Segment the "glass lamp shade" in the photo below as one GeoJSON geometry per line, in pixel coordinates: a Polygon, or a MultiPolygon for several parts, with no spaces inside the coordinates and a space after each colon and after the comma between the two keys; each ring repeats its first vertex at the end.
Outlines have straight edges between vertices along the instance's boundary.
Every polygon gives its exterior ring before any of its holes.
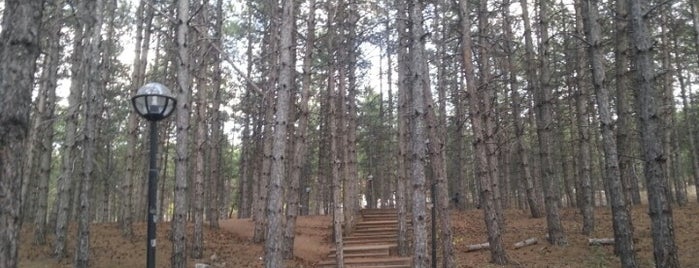
{"type": "Polygon", "coordinates": [[[144,118],[150,121],[159,121],[169,116],[173,112],[177,102],[175,98],[171,94],[170,89],[159,83],[148,83],[140,88],[132,99],[132,103],[137,113],[144,118]]]}

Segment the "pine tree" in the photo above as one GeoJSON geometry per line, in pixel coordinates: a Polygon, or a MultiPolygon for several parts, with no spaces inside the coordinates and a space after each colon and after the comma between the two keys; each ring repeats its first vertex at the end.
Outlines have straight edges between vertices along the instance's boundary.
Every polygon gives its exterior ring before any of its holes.
{"type": "Polygon", "coordinates": [[[21,227],[20,216],[20,209],[22,179],[21,169],[24,157],[26,140],[30,126],[29,116],[36,61],[39,54],[39,30],[42,14],[43,0],[6,0],[4,4],[4,12],[2,18],[2,31],[0,35],[0,96],[3,104],[0,108],[0,167],[2,174],[0,178],[0,188],[3,192],[0,196],[0,206],[3,210],[0,214],[0,224],[5,229],[0,235],[0,266],[11,268],[17,267],[18,263],[19,233],[21,227]]]}

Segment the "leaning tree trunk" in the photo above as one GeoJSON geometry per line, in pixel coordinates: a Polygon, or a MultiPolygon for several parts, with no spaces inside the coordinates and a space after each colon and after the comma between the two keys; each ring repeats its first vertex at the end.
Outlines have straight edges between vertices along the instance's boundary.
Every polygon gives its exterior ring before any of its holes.
{"type": "Polygon", "coordinates": [[[635,69],[635,87],[637,91],[636,99],[641,137],[642,149],[649,207],[649,214],[651,218],[651,232],[653,240],[654,259],[656,267],[680,267],[674,237],[672,210],[668,195],[667,179],[663,172],[663,164],[666,159],[662,147],[660,115],[658,109],[659,94],[654,86],[656,75],[653,65],[652,58],[653,54],[652,50],[653,44],[650,37],[648,15],[644,12],[649,6],[648,0],[629,0],[630,34],[632,44],[632,62],[635,69]]]}
{"type": "Polygon", "coordinates": [[[610,192],[614,231],[615,249],[621,260],[622,267],[637,267],[633,238],[633,229],[630,212],[627,206],[627,201],[620,175],[618,161],[617,146],[613,130],[613,120],[610,106],[609,93],[606,87],[606,76],[604,67],[600,25],[599,24],[598,5],[597,0],[584,0],[582,4],[583,22],[588,46],[587,50],[592,74],[592,78],[600,121],[603,146],[605,158],[605,181],[610,192]]]}
{"type": "Polygon", "coordinates": [[[0,185],[0,207],[2,211],[0,215],[0,225],[4,229],[0,234],[0,266],[11,268],[18,266],[19,232],[21,228],[20,215],[21,217],[20,198],[22,179],[21,169],[25,151],[25,142],[29,129],[29,121],[34,75],[36,67],[36,60],[40,52],[38,36],[41,21],[43,0],[6,0],[4,4],[4,9],[0,42],[0,96],[4,104],[0,108],[0,185]]]}
{"type": "Polygon", "coordinates": [[[477,88],[475,81],[475,72],[473,64],[472,51],[472,41],[470,33],[471,24],[469,18],[469,9],[467,1],[463,0],[459,4],[460,11],[461,23],[460,28],[465,32],[461,35],[462,67],[465,75],[467,79],[466,83],[467,91],[472,96],[469,100],[470,104],[469,110],[474,140],[473,146],[476,153],[476,174],[480,179],[479,183],[480,187],[480,205],[484,208],[483,212],[488,234],[488,240],[490,244],[491,261],[497,264],[503,264],[507,263],[507,259],[505,250],[502,240],[502,232],[494,194],[492,185],[495,173],[490,171],[488,149],[486,143],[486,129],[483,113],[487,113],[490,111],[485,111],[483,105],[479,105],[479,99],[486,97],[477,88]]]}

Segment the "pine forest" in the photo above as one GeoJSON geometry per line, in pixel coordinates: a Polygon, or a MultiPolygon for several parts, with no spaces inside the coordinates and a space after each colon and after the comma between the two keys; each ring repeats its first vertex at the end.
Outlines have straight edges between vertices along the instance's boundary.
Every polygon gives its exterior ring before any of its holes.
{"type": "Polygon", "coordinates": [[[0,267],[254,267],[661,267],[697,267],[699,242],[699,103],[699,19],[699,1],[621,0],[246,0],[0,0],[0,267]]]}

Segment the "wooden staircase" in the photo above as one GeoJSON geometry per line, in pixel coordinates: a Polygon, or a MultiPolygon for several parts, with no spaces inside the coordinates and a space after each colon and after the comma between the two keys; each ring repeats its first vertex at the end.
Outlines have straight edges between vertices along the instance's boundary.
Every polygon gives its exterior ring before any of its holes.
{"type": "MultiPolygon", "coordinates": [[[[343,250],[345,267],[380,268],[408,268],[412,267],[412,256],[403,257],[397,256],[397,244],[398,226],[397,211],[394,209],[365,209],[360,211],[361,218],[356,225],[354,230],[350,236],[343,237],[343,250]]],[[[325,260],[318,263],[315,267],[328,268],[337,266],[335,256],[336,249],[332,249],[325,260]]]]}

